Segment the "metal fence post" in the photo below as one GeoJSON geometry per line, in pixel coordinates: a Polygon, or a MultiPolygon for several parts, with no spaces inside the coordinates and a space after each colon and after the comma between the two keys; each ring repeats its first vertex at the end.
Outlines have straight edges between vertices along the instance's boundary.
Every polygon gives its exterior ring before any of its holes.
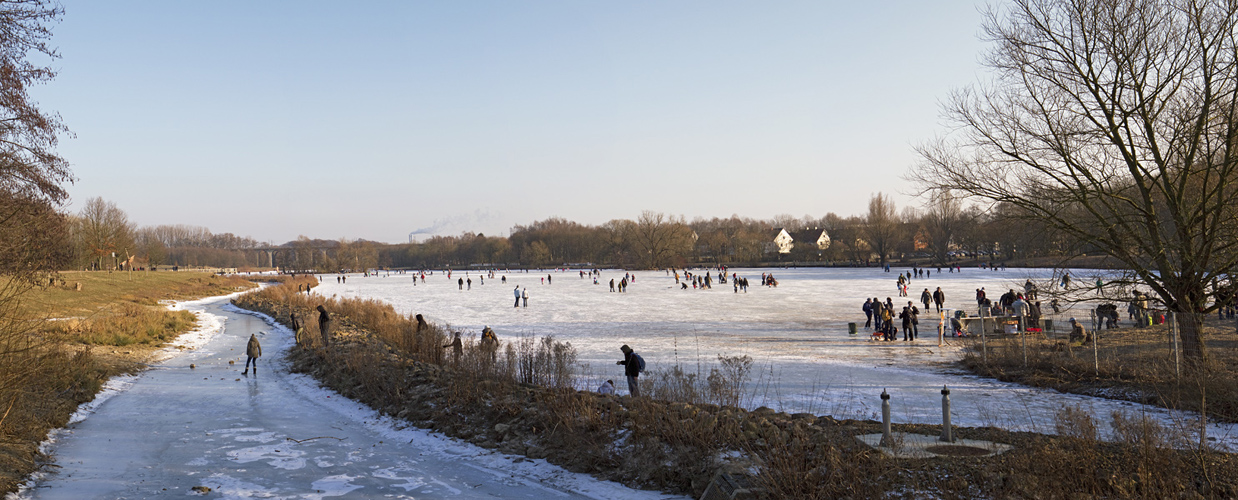
{"type": "Polygon", "coordinates": [[[951,406],[949,397],[950,391],[944,384],[941,391],[942,397],[943,428],[939,441],[946,442],[954,442],[955,440],[952,429],[950,406],[951,406]]]}
{"type": "Polygon", "coordinates": [[[884,388],[880,396],[882,403],[882,437],[879,445],[888,447],[893,444],[893,440],[891,432],[891,412],[889,400],[890,397],[884,388]]]}

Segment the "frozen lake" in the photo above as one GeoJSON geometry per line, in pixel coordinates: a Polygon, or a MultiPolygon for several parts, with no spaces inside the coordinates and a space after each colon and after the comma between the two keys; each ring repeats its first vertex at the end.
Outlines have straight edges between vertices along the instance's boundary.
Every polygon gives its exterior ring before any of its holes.
{"type": "MultiPolygon", "coordinates": [[[[718,356],[748,355],[756,360],[745,407],[768,406],[782,411],[830,414],[840,418],[877,418],[883,388],[890,392],[895,422],[940,423],[941,386],[950,386],[956,424],[968,426],[992,425],[1008,429],[1053,432],[1053,413],[1064,405],[1079,406],[1106,422],[1112,410],[1149,414],[1171,425],[1194,417],[1147,406],[1021,386],[955,373],[945,365],[958,357],[962,343],[949,339],[939,348],[935,320],[921,314],[919,341],[886,343],[869,342],[861,307],[866,297],[893,298],[897,307],[918,299],[922,290],[942,287],[947,305],[976,313],[975,289],[983,287],[992,301],[1011,287],[1020,291],[1025,278],[1048,280],[1052,272],[1046,269],[983,270],[971,268],[958,273],[932,272],[931,277],[911,280],[908,297],[898,298],[896,284],[898,267],[887,273],[877,268],[802,268],[798,269],[731,269],[751,282],[748,292],[735,293],[730,283],[703,290],[680,289],[671,275],[661,271],[636,271],[626,293],[609,292],[609,279],[621,280],[625,270],[603,270],[597,284],[575,271],[501,272],[483,282],[481,272],[436,272],[414,286],[413,274],[349,275],[342,285],[330,274],[314,292],[327,296],[374,298],[390,303],[401,313],[421,313],[428,319],[475,335],[487,324],[505,341],[521,336],[552,336],[576,346],[590,388],[610,377],[625,394],[619,345],[628,344],[646,359],[649,371],[665,370],[677,364],[687,371],[706,375],[718,356]],[[512,308],[514,286],[528,289],[529,307],[512,308]],[[760,287],[761,272],[773,273],[780,283],[777,288],[760,287]],[[459,290],[457,278],[472,278],[471,290],[459,290]],[[859,322],[861,334],[848,335],[847,322],[859,322]]],[[[1222,448],[1238,449],[1236,426],[1220,425],[1210,431],[1222,448]]],[[[1086,319],[1087,312],[1081,309],[1054,316],[1058,325],[1072,314],[1086,319]]],[[[1077,283],[1085,281],[1092,271],[1071,271],[1077,283]]]]}

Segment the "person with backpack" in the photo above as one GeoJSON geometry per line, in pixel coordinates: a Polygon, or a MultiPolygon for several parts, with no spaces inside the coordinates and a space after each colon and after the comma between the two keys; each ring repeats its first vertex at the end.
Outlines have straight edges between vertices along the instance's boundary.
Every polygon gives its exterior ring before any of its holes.
{"type": "Polygon", "coordinates": [[[624,360],[616,362],[617,365],[625,365],[625,373],[630,393],[632,397],[640,397],[640,392],[638,382],[638,378],[641,372],[645,371],[645,363],[642,357],[637,354],[627,345],[624,345],[620,348],[624,355],[624,360]]]}

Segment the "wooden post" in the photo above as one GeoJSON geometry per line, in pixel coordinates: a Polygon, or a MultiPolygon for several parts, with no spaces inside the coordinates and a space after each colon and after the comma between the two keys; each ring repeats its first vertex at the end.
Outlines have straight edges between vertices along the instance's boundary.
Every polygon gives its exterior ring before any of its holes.
{"type": "Polygon", "coordinates": [[[1180,380],[1180,364],[1179,341],[1179,337],[1178,326],[1176,320],[1176,312],[1170,312],[1170,330],[1172,341],[1172,346],[1175,364],[1175,375],[1176,379],[1180,380]]]}
{"type": "Polygon", "coordinates": [[[1093,343],[1094,349],[1094,368],[1097,376],[1099,377],[1098,347],[1099,337],[1095,331],[1093,331],[1092,336],[1093,343]]]}
{"type": "Polygon", "coordinates": [[[939,343],[939,347],[943,346],[944,340],[944,325],[945,311],[938,311],[939,315],[938,336],[939,343]]]}
{"type": "Polygon", "coordinates": [[[1026,340],[1027,336],[1025,332],[1022,327],[1022,316],[1018,316],[1018,324],[1016,325],[1016,329],[1017,333],[1021,336],[1022,341],[1022,345],[1023,363],[1025,369],[1028,365],[1027,350],[1027,345],[1026,340]]]}
{"type": "Polygon", "coordinates": [[[986,317],[985,308],[981,308],[980,312],[981,322],[981,329],[982,351],[982,358],[987,367],[987,351],[986,336],[987,338],[986,325],[987,321],[986,317]]]}

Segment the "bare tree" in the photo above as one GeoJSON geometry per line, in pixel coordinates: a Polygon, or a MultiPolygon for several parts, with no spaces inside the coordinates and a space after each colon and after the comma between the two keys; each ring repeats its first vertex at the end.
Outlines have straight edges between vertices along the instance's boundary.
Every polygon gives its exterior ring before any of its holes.
{"type": "Polygon", "coordinates": [[[948,252],[961,223],[963,214],[962,201],[947,189],[931,191],[929,201],[924,210],[922,219],[925,232],[928,237],[930,248],[933,254],[935,262],[941,265],[948,261],[948,252]]]}
{"type": "Polygon", "coordinates": [[[673,259],[686,255],[691,251],[692,239],[692,232],[682,219],[656,212],[644,210],[632,226],[628,226],[628,232],[625,236],[625,240],[630,243],[634,252],[643,265],[650,269],[662,268],[671,264],[673,259]]]}
{"type": "Polygon", "coordinates": [[[872,251],[877,254],[880,263],[885,264],[897,241],[900,223],[894,202],[889,196],[879,192],[870,198],[867,215],[864,220],[864,237],[872,251]]]}
{"type": "Polygon", "coordinates": [[[61,123],[58,115],[41,110],[28,94],[32,86],[48,82],[56,75],[51,68],[33,64],[27,58],[31,52],[53,59],[60,57],[48,43],[51,36],[49,25],[58,21],[64,10],[59,5],[43,0],[6,0],[0,3],[0,189],[15,196],[44,200],[58,205],[68,196],[61,184],[72,180],[67,162],[54,151],[60,133],[69,132],[61,123]]]}
{"type": "Polygon", "coordinates": [[[995,71],[994,83],[956,92],[945,107],[958,132],[919,149],[926,164],[910,174],[929,188],[948,188],[965,195],[1016,206],[1025,214],[1115,259],[1132,272],[1133,281],[1152,290],[1178,318],[1186,355],[1194,359],[1206,359],[1200,312],[1212,310],[1210,281],[1224,281],[1235,268],[1238,240],[1238,192],[1235,183],[1238,166],[1238,42],[1238,3],[1224,0],[1014,0],[1005,7],[990,11],[983,31],[995,44],[986,61],[995,71]]]}
{"type": "Polygon", "coordinates": [[[126,260],[136,249],[133,226],[128,220],[127,214],[116,206],[114,202],[106,201],[99,197],[89,198],[80,212],[75,225],[75,236],[83,255],[93,260],[96,269],[115,266],[116,262],[126,260]]]}

